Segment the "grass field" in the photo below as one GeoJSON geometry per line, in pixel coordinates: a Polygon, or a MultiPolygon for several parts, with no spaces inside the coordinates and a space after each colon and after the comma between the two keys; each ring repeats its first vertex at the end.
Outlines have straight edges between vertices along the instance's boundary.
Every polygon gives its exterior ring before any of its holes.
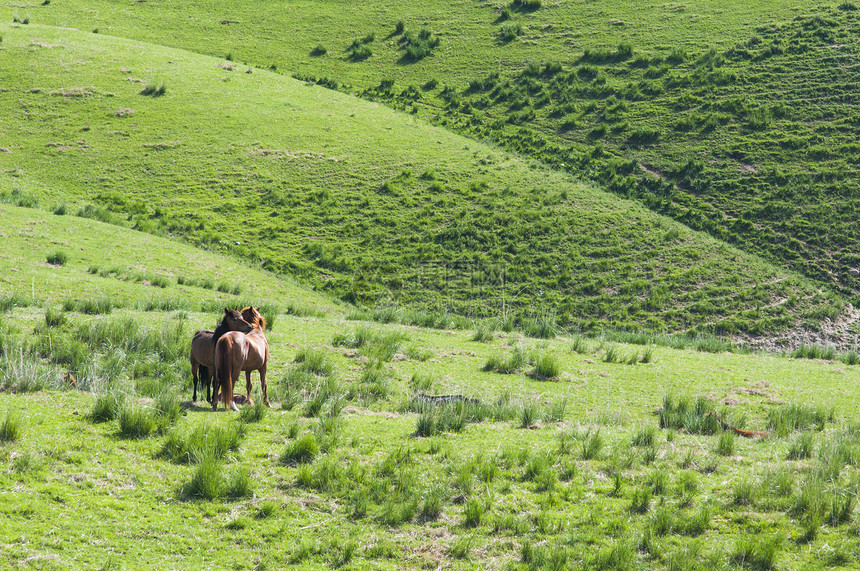
{"type": "Polygon", "coordinates": [[[785,355],[669,348],[666,343],[625,344],[608,337],[531,337],[482,324],[475,329],[430,329],[354,319],[362,315],[272,275],[175,242],[83,218],[3,205],[6,282],[0,336],[0,456],[3,460],[0,554],[4,565],[62,569],[86,567],[378,568],[425,567],[532,569],[755,568],[849,567],[860,551],[855,515],[860,443],[857,439],[858,359],[798,359],[785,355]],[[245,406],[240,413],[212,413],[204,402],[191,403],[187,347],[194,329],[215,326],[221,306],[254,302],[271,311],[269,384],[275,407],[245,406]],[[179,275],[189,276],[189,255],[201,269],[192,278],[240,285],[239,295],[175,282],[179,275]],[[103,276],[89,269],[110,248],[134,253],[122,269],[103,276]],[[86,312],[86,301],[102,296],[119,301],[108,311],[86,312]],[[769,437],[747,440],[720,425],[765,432],[769,437]],[[76,374],[78,391],[62,381],[66,370],[76,374]],[[419,395],[456,395],[448,404],[419,395]],[[171,303],[152,303],[154,294],[171,303]],[[65,309],[67,298],[81,304],[65,309]]]}
{"type": "Polygon", "coordinates": [[[349,301],[373,305],[419,305],[424,310],[520,320],[548,314],[566,327],[594,330],[606,328],[780,335],[797,324],[816,330],[825,319],[836,320],[845,307],[845,300],[819,286],[664,218],[555,171],[383,107],[257,69],[128,40],[31,25],[5,27],[2,47],[13,81],[0,95],[0,104],[12,111],[4,120],[4,131],[15,134],[10,152],[0,152],[0,187],[7,202],[65,210],[155,233],[182,236],[193,244],[237,255],[272,271],[296,274],[323,291],[349,301]],[[141,95],[150,81],[167,86],[163,97],[141,95]]]}
{"type": "Polygon", "coordinates": [[[0,552],[0,567],[50,569],[651,569],[852,569],[860,558],[860,358],[857,349],[856,106],[857,9],[853,3],[571,2],[392,2],[374,7],[332,2],[146,2],[26,0],[0,6],[0,552]],[[270,409],[262,406],[258,377],[241,412],[211,412],[208,402],[191,402],[190,341],[196,329],[214,329],[224,309],[258,306],[268,323],[270,409]]]}
{"type": "Polygon", "coordinates": [[[854,250],[857,170],[855,80],[857,15],[853,2],[727,3],[624,4],[511,2],[508,6],[466,2],[391,3],[365,10],[343,10],[340,2],[315,2],[283,7],[269,3],[205,3],[183,6],[183,18],[169,17],[174,11],[155,4],[128,9],[118,2],[66,3],[31,7],[31,20],[139,39],[247,62],[379,100],[432,119],[443,114],[442,125],[500,145],[602,185],[622,196],[636,198],[649,208],[842,291],[856,302],[859,266],[854,250]],[[407,31],[413,34],[426,29],[439,43],[420,58],[409,57],[407,31]],[[352,44],[360,44],[370,55],[354,58],[352,44]],[[539,71],[549,63],[550,74],[539,71]]]}
{"type": "MultiPolygon", "coordinates": [[[[250,405],[237,413],[211,413],[201,402],[191,406],[184,352],[179,351],[167,371],[137,371],[148,356],[128,350],[128,362],[93,337],[88,360],[98,365],[78,379],[89,379],[92,393],[56,389],[63,362],[46,375],[46,391],[15,393],[32,374],[16,358],[14,337],[5,333],[4,387],[0,397],[0,418],[11,418],[20,434],[0,448],[6,467],[1,476],[9,493],[3,506],[2,556],[7,564],[55,568],[148,566],[162,568],[209,566],[244,568],[449,566],[455,568],[556,568],[716,567],[790,568],[849,566],[858,554],[855,517],[858,450],[855,425],[859,368],[841,363],[755,355],[714,354],[586,340],[558,339],[540,342],[517,334],[495,334],[489,342],[475,342],[471,331],[450,332],[323,318],[279,315],[271,333],[270,389],[276,406],[260,419],[250,405]],[[769,432],[770,438],[750,441],[719,429],[703,435],[693,412],[673,428],[661,428],[656,414],[668,394],[674,399],[703,395],[734,426],[769,432]],[[466,395],[484,404],[447,408],[409,403],[414,393],[466,395]],[[505,375],[481,370],[494,355],[508,356],[516,345],[527,354],[519,370],[505,375]],[[194,452],[195,431],[204,431],[210,447],[233,434],[224,451],[194,452]],[[559,370],[551,380],[539,381],[531,373],[541,358],[549,358],[559,370]],[[115,419],[97,423],[92,417],[105,401],[118,402],[115,419]],[[367,340],[357,349],[343,348],[338,336],[367,340]],[[182,401],[187,409],[172,418],[162,411],[182,401]],[[397,346],[388,361],[384,351],[393,338],[397,346]]],[[[130,319],[144,331],[183,327],[182,346],[195,326],[214,326],[214,316],[190,312],[181,326],[174,313],[115,310],[111,316],[95,318],[68,312],[66,325],[53,328],[54,355],[61,357],[64,334],[130,319]]],[[[42,308],[7,311],[4,322],[19,324],[25,343],[38,344],[42,308]]]]}

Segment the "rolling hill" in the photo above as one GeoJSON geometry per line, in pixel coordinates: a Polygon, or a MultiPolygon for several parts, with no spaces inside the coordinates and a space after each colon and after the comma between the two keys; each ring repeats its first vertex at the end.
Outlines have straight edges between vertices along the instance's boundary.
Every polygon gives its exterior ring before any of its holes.
{"type": "Polygon", "coordinates": [[[371,304],[406,304],[476,316],[554,314],[563,325],[723,333],[775,333],[802,323],[810,327],[839,316],[845,301],[814,284],[596,188],[540,164],[427,124],[419,118],[261,69],[132,40],[32,24],[3,26],[3,59],[7,72],[0,103],[8,111],[1,126],[11,145],[0,156],[1,185],[7,201],[19,204],[39,202],[48,208],[67,204],[73,210],[147,231],[180,236],[197,245],[231,253],[273,271],[292,273],[345,300],[371,304]]]}

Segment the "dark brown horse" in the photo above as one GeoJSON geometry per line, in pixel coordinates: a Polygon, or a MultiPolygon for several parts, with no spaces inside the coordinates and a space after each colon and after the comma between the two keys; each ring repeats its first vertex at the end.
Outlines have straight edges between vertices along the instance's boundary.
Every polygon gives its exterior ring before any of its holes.
{"type": "Polygon", "coordinates": [[[217,410],[219,390],[226,409],[231,408],[238,410],[233,399],[233,391],[242,371],[246,372],[246,386],[249,404],[253,404],[250,397],[252,390],[251,371],[259,370],[263,398],[266,405],[271,406],[267,393],[266,373],[269,356],[268,344],[264,334],[266,322],[257,309],[252,307],[242,309],[242,318],[253,326],[249,334],[237,332],[226,332],[216,343],[214,360],[215,366],[215,379],[212,402],[212,410],[217,410]]]}
{"type": "Polygon", "coordinates": [[[223,318],[214,331],[202,330],[196,332],[191,343],[190,359],[193,381],[193,396],[192,401],[196,402],[198,382],[198,368],[200,373],[200,381],[206,389],[206,401],[211,403],[210,388],[210,371],[214,373],[214,357],[216,341],[227,331],[236,331],[247,333],[252,330],[252,325],[243,318],[240,311],[225,308],[223,318]]]}

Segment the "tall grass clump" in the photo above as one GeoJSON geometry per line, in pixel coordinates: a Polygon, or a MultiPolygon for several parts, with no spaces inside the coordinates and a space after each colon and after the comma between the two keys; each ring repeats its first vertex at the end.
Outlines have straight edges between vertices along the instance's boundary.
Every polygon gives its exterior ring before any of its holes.
{"type": "Polygon", "coordinates": [[[247,423],[253,423],[262,421],[265,417],[267,413],[267,408],[262,399],[258,399],[253,405],[243,407],[240,413],[240,421],[247,423]]]}
{"type": "Polygon", "coordinates": [[[520,428],[531,428],[536,426],[542,418],[542,412],[538,404],[530,402],[525,402],[520,409],[520,428]]]}
{"type": "Polygon", "coordinates": [[[792,460],[807,459],[812,457],[815,439],[814,433],[806,431],[801,433],[794,441],[789,444],[787,459],[792,460]]]}
{"type": "Polygon", "coordinates": [[[725,456],[731,456],[734,452],[735,436],[732,432],[724,431],[719,435],[715,450],[718,455],[725,456]]]}
{"type": "Polygon", "coordinates": [[[400,45],[406,52],[403,60],[414,62],[418,61],[431,54],[432,50],[439,45],[440,39],[425,28],[422,28],[417,34],[409,31],[405,31],[400,39],[400,45]]]}
{"type": "Polygon", "coordinates": [[[126,402],[120,409],[118,416],[120,434],[128,438],[144,438],[158,431],[159,425],[153,412],[138,405],[126,402]]]}
{"type": "Polygon", "coordinates": [[[243,466],[237,466],[231,473],[224,486],[223,495],[229,498],[245,498],[254,495],[252,481],[249,471],[243,466]]]}
{"type": "Polygon", "coordinates": [[[183,416],[184,412],[178,396],[170,390],[166,390],[161,392],[155,399],[153,410],[153,414],[163,429],[166,425],[171,425],[183,416]]]}
{"type": "Polygon", "coordinates": [[[556,357],[556,356],[550,353],[540,353],[535,360],[535,368],[532,373],[533,377],[539,380],[548,380],[557,379],[561,372],[560,366],[556,357]]]}
{"type": "Polygon", "coordinates": [[[754,504],[761,488],[754,482],[745,478],[744,478],[734,483],[732,490],[732,502],[734,505],[745,506],[749,506],[754,504]]]}
{"type": "Polygon", "coordinates": [[[58,250],[54,252],[47,255],[46,259],[47,263],[57,266],[61,266],[66,264],[68,260],[68,254],[62,250],[58,250]]]}
{"type": "Polygon", "coordinates": [[[466,527],[478,527],[484,517],[486,510],[486,506],[479,500],[475,498],[469,498],[465,503],[463,511],[464,516],[463,525],[466,527]]]}
{"type": "Polygon", "coordinates": [[[836,349],[831,346],[827,346],[827,347],[815,344],[811,345],[802,344],[789,355],[793,358],[800,359],[810,359],[833,360],[836,358],[836,349]]]}
{"type": "Polygon", "coordinates": [[[607,546],[599,549],[591,559],[589,568],[599,570],[627,571],[636,569],[636,564],[637,560],[635,547],[630,541],[623,539],[617,539],[607,546]]]}
{"type": "Polygon", "coordinates": [[[91,315],[105,315],[110,314],[113,309],[122,306],[111,298],[105,297],[94,299],[85,299],[81,300],[77,299],[67,298],[63,301],[63,310],[69,312],[76,312],[91,315]]]}
{"type": "Polygon", "coordinates": [[[525,321],[523,325],[523,331],[525,335],[536,338],[545,339],[552,339],[557,335],[558,331],[555,315],[549,314],[545,314],[525,321]]]}
{"type": "Polygon", "coordinates": [[[618,349],[616,345],[610,345],[606,350],[603,357],[603,361],[607,363],[617,363],[622,360],[622,358],[618,349]]]}
{"type": "Polygon", "coordinates": [[[295,362],[300,364],[300,369],[316,375],[324,376],[328,376],[333,373],[334,367],[324,350],[307,347],[299,351],[294,360],[295,362]]]}
{"type": "Polygon", "coordinates": [[[366,326],[358,326],[351,334],[337,333],[333,336],[332,345],[336,347],[361,348],[371,342],[375,337],[373,330],[366,326]]]}
{"type": "Polygon", "coordinates": [[[730,558],[733,563],[744,568],[766,571],[775,568],[776,560],[782,545],[782,540],[778,535],[761,537],[744,534],[737,539],[730,558]]]}
{"type": "Polygon", "coordinates": [[[689,433],[709,435],[719,433],[722,428],[718,419],[714,402],[701,396],[693,399],[688,396],[681,396],[676,399],[670,393],[663,398],[663,404],[659,412],[659,428],[684,429],[689,433]]]}
{"type": "Polygon", "coordinates": [[[0,202],[11,204],[17,206],[32,208],[38,207],[38,199],[32,194],[25,192],[18,188],[14,188],[9,192],[0,192],[0,202]]]}
{"type": "Polygon", "coordinates": [[[506,23],[501,25],[498,31],[498,38],[500,42],[506,43],[514,40],[523,33],[522,25],[518,23],[506,23]]]}
{"type": "Polygon", "coordinates": [[[140,92],[141,95],[157,97],[162,96],[166,94],[166,87],[163,81],[155,80],[150,80],[140,92]]]}
{"type": "Polygon", "coordinates": [[[604,445],[604,441],[599,430],[586,433],[582,439],[581,446],[581,456],[583,460],[590,460],[599,458],[601,454],[604,445]]]}
{"type": "Polygon", "coordinates": [[[290,444],[283,452],[280,457],[280,463],[287,465],[295,465],[308,463],[312,461],[319,452],[319,446],[314,435],[310,433],[307,433],[302,436],[290,444]]]}
{"type": "Polygon", "coordinates": [[[29,298],[16,293],[0,296],[0,311],[4,312],[16,307],[28,307],[34,304],[34,301],[29,298]]]}
{"type": "Polygon", "coordinates": [[[482,324],[477,327],[473,336],[471,340],[477,342],[488,342],[492,341],[494,332],[492,327],[487,324],[482,324]]]}
{"type": "Polygon", "coordinates": [[[632,436],[632,444],[635,446],[646,447],[650,447],[655,444],[657,432],[655,428],[651,427],[642,427],[632,436]]]}
{"type": "Polygon", "coordinates": [[[205,424],[196,426],[192,429],[184,428],[175,428],[168,433],[159,455],[176,463],[198,463],[207,457],[217,459],[225,457],[227,453],[238,449],[245,435],[246,426],[242,423],[232,423],[224,426],[215,424],[205,424]]]}
{"type": "Polygon", "coordinates": [[[182,496],[188,499],[195,498],[213,500],[222,496],[224,487],[224,479],[222,467],[219,459],[213,456],[207,455],[201,459],[190,482],[187,483],[182,489],[182,496]]]}
{"type": "Polygon", "coordinates": [[[819,431],[823,430],[828,422],[833,423],[835,419],[835,411],[832,407],[828,409],[791,403],[767,411],[768,423],[768,428],[779,437],[783,437],[794,431],[813,428],[819,431]]]}
{"type": "Polygon", "coordinates": [[[20,417],[10,409],[8,409],[0,425],[0,441],[5,442],[14,442],[21,438],[23,431],[23,423],[20,417]]]}
{"type": "Polygon", "coordinates": [[[45,323],[47,327],[59,327],[64,325],[69,322],[64,311],[52,307],[48,307],[45,312],[45,323]]]}
{"type": "Polygon", "coordinates": [[[117,418],[125,403],[125,397],[124,393],[118,392],[105,392],[97,396],[90,411],[89,417],[92,422],[97,423],[112,421],[117,418]]]}
{"type": "Polygon", "coordinates": [[[59,388],[57,379],[59,375],[43,364],[37,355],[32,354],[20,347],[13,347],[4,345],[0,354],[0,389],[22,393],[36,392],[48,388],[54,389],[59,388]]]}
{"type": "Polygon", "coordinates": [[[419,398],[414,398],[406,405],[405,410],[420,414],[416,420],[416,436],[426,437],[433,436],[446,432],[462,432],[468,423],[481,422],[493,416],[493,408],[483,403],[471,400],[461,400],[443,403],[437,405],[423,401],[419,398]]]}
{"type": "Polygon", "coordinates": [[[533,11],[539,9],[542,5],[542,0],[512,0],[509,6],[513,9],[523,11],[533,11]]]}
{"type": "Polygon", "coordinates": [[[483,371],[493,371],[504,374],[509,374],[517,372],[524,365],[526,360],[524,351],[521,347],[517,346],[512,349],[511,354],[506,360],[502,355],[495,354],[490,356],[483,367],[483,371]]]}
{"type": "Polygon", "coordinates": [[[585,354],[589,353],[591,349],[589,344],[585,338],[581,335],[575,335],[572,342],[571,347],[571,351],[580,354],[585,354]]]}

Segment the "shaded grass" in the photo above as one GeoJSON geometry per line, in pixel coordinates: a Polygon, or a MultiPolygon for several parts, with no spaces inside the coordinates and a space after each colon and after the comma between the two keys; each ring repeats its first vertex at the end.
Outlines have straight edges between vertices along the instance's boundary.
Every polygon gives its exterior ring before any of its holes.
{"type": "Polygon", "coordinates": [[[0,423],[0,441],[5,442],[13,442],[18,440],[23,436],[24,432],[22,419],[10,409],[6,411],[5,415],[0,423]]]}
{"type": "Polygon", "coordinates": [[[192,428],[180,426],[172,429],[167,434],[159,455],[176,463],[199,463],[205,458],[220,459],[225,457],[228,452],[237,450],[241,444],[246,434],[246,425],[242,423],[232,423],[225,426],[217,424],[204,424],[192,428]]]}

